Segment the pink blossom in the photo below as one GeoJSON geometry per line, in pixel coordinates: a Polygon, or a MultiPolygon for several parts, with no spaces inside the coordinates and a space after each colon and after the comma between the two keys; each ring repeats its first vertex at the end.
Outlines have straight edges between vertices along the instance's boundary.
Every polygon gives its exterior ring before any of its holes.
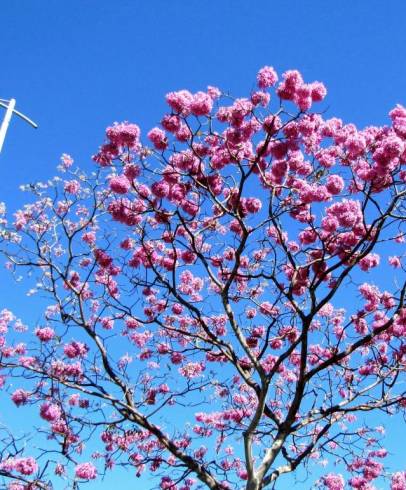
{"type": "Polygon", "coordinates": [[[319,82],[314,82],[310,84],[311,93],[311,97],[313,102],[319,102],[323,100],[327,94],[327,90],[323,83],[319,82]]]}
{"type": "Polygon", "coordinates": [[[379,477],[379,476],[382,472],[383,468],[383,464],[377,461],[369,459],[367,459],[363,470],[363,474],[366,480],[370,481],[379,477]]]}
{"type": "Polygon", "coordinates": [[[126,176],[122,175],[118,176],[116,176],[111,178],[109,183],[110,189],[114,192],[118,194],[126,194],[129,190],[131,186],[130,182],[129,181],[126,176]]]}
{"type": "Polygon", "coordinates": [[[202,92],[198,92],[193,95],[193,99],[190,105],[191,113],[197,116],[204,116],[210,114],[213,105],[213,101],[210,95],[206,93],[202,92]]]}
{"type": "Polygon", "coordinates": [[[35,331],[35,335],[43,342],[47,342],[51,340],[55,337],[55,331],[50,327],[46,327],[42,328],[37,328],[35,331]]]}
{"type": "Polygon", "coordinates": [[[105,330],[112,330],[114,326],[114,319],[109,317],[105,317],[100,319],[100,322],[102,326],[105,330]]]}
{"type": "Polygon", "coordinates": [[[156,149],[159,150],[164,150],[167,148],[168,144],[168,140],[164,131],[157,127],[156,127],[152,129],[151,129],[147,135],[147,136],[153,144],[156,149]]]}
{"type": "Polygon", "coordinates": [[[175,112],[185,116],[189,115],[191,112],[191,105],[193,101],[193,97],[191,93],[187,90],[183,90],[176,92],[171,92],[166,95],[166,100],[168,104],[175,112]]]}
{"type": "Polygon", "coordinates": [[[142,218],[140,217],[140,213],[145,210],[145,206],[143,202],[139,200],[131,201],[127,199],[121,199],[112,202],[109,204],[108,209],[109,212],[112,216],[113,220],[132,226],[141,222],[142,218]]]}
{"type": "Polygon", "coordinates": [[[209,95],[213,100],[217,99],[221,97],[221,92],[219,88],[212,86],[208,86],[207,88],[207,92],[209,95]]]}
{"type": "Polygon", "coordinates": [[[396,133],[400,136],[404,138],[406,137],[406,108],[399,104],[389,113],[389,115],[392,121],[393,127],[396,133]]]}
{"type": "Polygon", "coordinates": [[[125,250],[129,250],[133,248],[133,241],[129,238],[127,238],[120,243],[120,247],[125,250]]]}
{"type": "Polygon", "coordinates": [[[74,341],[69,344],[66,344],[63,349],[65,355],[70,358],[68,359],[73,359],[76,357],[83,357],[87,354],[88,348],[86,345],[81,342],[78,342],[74,341]]]}
{"type": "Polygon", "coordinates": [[[397,472],[392,475],[391,481],[391,485],[390,490],[406,490],[406,472],[397,472]]]}
{"type": "Polygon", "coordinates": [[[345,482],[341,474],[336,474],[330,473],[322,478],[322,481],[328,490],[344,490],[345,482]]]}
{"type": "Polygon", "coordinates": [[[165,116],[164,116],[161,122],[161,125],[168,131],[174,133],[180,129],[181,125],[181,121],[178,115],[167,115],[165,116]]]}
{"type": "Polygon", "coordinates": [[[293,100],[295,96],[297,89],[303,84],[303,80],[301,75],[298,71],[294,70],[290,70],[283,73],[283,77],[284,81],[279,84],[277,91],[277,93],[281,99],[289,100],[293,100]]]}
{"type": "Polygon", "coordinates": [[[332,304],[330,303],[326,303],[319,311],[319,315],[326,318],[331,317],[334,311],[334,308],[332,304]]]}
{"type": "Polygon", "coordinates": [[[131,333],[130,337],[133,342],[137,347],[141,348],[145,346],[148,341],[152,339],[152,334],[150,331],[146,330],[147,331],[141,332],[131,333]]]}
{"type": "Polygon", "coordinates": [[[140,132],[139,127],[135,124],[131,124],[127,122],[121,123],[116,123],[112,126],[106,129],[106,135],[113,145],[115,145],[118,147],[128,147],[131,149],[136,149],[139,142],[140,132]]]}
{"type": "Polygon", "coordinates": [[[30,457],[26,457],[28,458],[14,458],[13,461],[12,465],[15,470],[23,475],[31,475],[37,471],[38,469],[38,465],[34,458],[30,457]]]}
{"type": "Polygon", "coordinates": [[[73,180],[65,182],[64,188],[65,192],[75,195],[79,193],[81,187],[79,182],[76,180],[73,180]]]}
{"type": "Polygon", "coordinates": [[[162,180],[158,182],[154,182],[151,187],[151,190],[156,197],[163,198],[169,195],[170,189],[170,187],[168,183],[162,180]]]}
{"type": "Polygon", "coordinates": [[[124,167],[123,172],[126,177],[131,182],[137,177],[141,174],[141,169],[139,165],[136,165],[132,163],[127,163],[124,167]]]}
{"type": "Polygon", "coordinates": [[[46,402],[40,406],[40,416],[44,419],[50,422],[53,422],[57,420],[61,417],[61,410],[59,406],[53,403],[47,402],[46,402]]]}
{"type": "Polygon", "coordinates": [[[99,266],[102,267],[109,267],[112,263],[113,259],[103,250],[99,249],[95,249],[94,252],[95,259],[99,266]]]}
{"type": "Polygon", "coordinates": [[[171,355],[171,362],[176,365],[176,364],[180,364],[183,361],[184,357],[180,352],[173,352],[171,355]]]}
{"type": "Polygon", "coordinates": [[[75,476],[81,479],[88,480],[95,479],[97,476],[97,472],[96,468],[92,463],[86,462],[87,463],[82,463],[77,465],[75,468],[75,476]]]}
{"type": "Polygon", "coordinates": [[[74,161],[71,156],[65,153],[63,153],[60,160],[61,160],[61,165],[64,170],[65,168],[65,170],[69,168],[73,165],[74,161]]]}
{"type": "Polygon", "coordinates": [[[56,475],[61,476],[65,474],[65,467],[60,463],[58,463],[55,467],[55,473],[56,475]]]}
{"type": "Polygon", "coordinates": [[[368,484],[368,480],[361,476],[357,476],[350,478],[348,484],[353,488],[355,488],[361,490],[374,490],[368,484]]]}
{"type": "Polygon", "coordinates": [[[125,322],[128,329],[132,330],[137,328],[140,327],[140,324],[136,319],[132,318],[127,318],[125,322]]]}
{"type": "Polygon", "coordinates": [[[187,189],[184,185],[176,183],[173,183],[173,185],[171,188],[169,197],[174,203],[179,204],[183,202],[187,193],[187,189]]]}
{"type": "Polygon", "coordinates": [[[397,256],[390,256],[388,260],[389,264],[395,268],[400,268],[402,264],[400,258],[397,256]]]}
{"type": "Polygon", "coordinates": [[[266,92],[260,91],[256,91],[258,92],[254,92],[251,96],[251,101],[255,106],[260,105],[264,107],[265,107],[269,104],[270,100],[270,94],[266,92]]]}
{"type": "Polygon", "coordinates": [[[278,313],[278,308],[272,305],[271,303],[267,302],[262,302],[259,307],[259,310],[262,314],[272,316],[276,316],[278,313]]]}
{"type": "Polygon", "coordinates": [[[375,311],[378,307],[381,294],[380,293],[377,287],[367,283],[363,283],[359,288],[359,292],[360,291],[362,295],[367,301],[365,308],[368,311],[375,311]]]}
{"type": "Polygon", "coordinates": [[[30,395],[30,393],[22,389],[18,389],[13,392],[13,393],[11,397],[12,401],[18,406],[26,404],[29,399],[30,395]]]}
{"type": "Polygon", "coordinates": [[[248,212],[252,213],[256,213],[260,210],[262,206],[262,202],[257,198],[248,198],[246,201],[246,207],[248,212]]]}
{"type": "Polygon", "coordinates": [[[191,264],[195,262],[196,260],[196,254],[190,250],[183,250],[181,254],[182,260],[187,264],[191,264]]]}
{"type": "Polygon", "coordinates": [[[199,206],[195,203],[189,200],[186,200],[182,202],[181,206],[183,210],[191,216],[195,216],[198,212],[199,210],[199,206]]]}
{"type": "Polygon", "coordinates": [[[19,362],[21,366],[28,367],[32,367],[36,366],[37,362],[35,358],[30,356],[22,356],[19,358],[19,362]]]}
{"type": "Polygon", "coordinates": [[[331,233],[337,230],[339,226],[339,223],[338,219],[333,216],[327,216],[322,218],[321,225],[323,229],[327,232],[331,233]]]}
{"type": "Polygon", "coordinates": [[[295,102],[300,109],[302,111],[306,111],[310,109],[313,101],[312,96],[312,90],[311,86],[306,84],[302,84],[302,85],[296,88],[294,99],[295,102]]]}
{"type": "Polygon", "coordinates": [[[306,228],[306,229],[299,233],[299,239],[301,243],[305,245],[313,243],[317,240],[318,236],[316,231],[311,228],[306,228]]]}
{"type": "Polygon", "coordinates": [[[8,459],[3,459],[0,463],[0,469],[1,469],[8,472],[12,472],[15,468],[15,458],[6,458],[8,459]]]}
{"type": "Polygon", "coordinates": [[[158,389],[159,393],[164,394],[169,393],[171,391],[169,387],[166,383],[163,383],[159,385],[158,389]]]}
{"type": "Polygon", "coordinates": [[[90,231],[85,233],[82,235],[82,240],[87,243],[87,244],[92,245],[96,242],[96,234],[94,231],[90,231]]]}
{"type": "Polygon", "coordinates": [[[374,253],[370,253],[364,257],[359,261],[359,265],[362,271],[368,271],[372,268],[378,266],[380,262],[380,258],[378,254],[374,253]]]}
{"type": "Polygon", "coordinates": [[[347,138],[345,142],[345,146],[349,154],[349,156],[353,158],[362,155],[366,148],[366,141],[363,135],[358,133],[354,133],[356,134],[352,134],[347,138]]]}
{"type": "Polygon", "coordinates": [[[98,163],[102,167],[110,166],[113,160],[119,156],[120,150],[116,144],[108,143],[103,145],[99,148],[99,152],[92,157],[94,161],[98,163]]]}
{"type": "Polygon", "coordinates": [[[179,490],[178,487],[174,481],[168,476],[165,476],[161,478],[160,487],[160,489],[165,490],[179,490]]]}
{"type": "Polygon", "coordinates": [[[339,194],[344,188],[344,180],[339,175],[333,174],[334,175],[329,175],[326,186],[328,191],[332,194],[335,195],[339,194]]]}
{"type": "Polygon", "coordinates": [[[177,303],[172,306],[172,312],[177,315],[181,314],[183,311],[183,307],[182,305],[177,303]]]}
{"type": "Polygon", "coordinates": [[[79,401],[80,395],[77,393],[75,393],[71,395],[68,400],[68,404],[71,406],[77,406],[79,405],[79,401]]]}
{"type": "Polygon", "coordinates": [[[257,76],[257,82],[258,86],[262,89],[271,87],[276,84],[277,80],[278,82],[278,77],[276,72],[273,67],[269,66],[264,66],[266,67],[261,68],[258,73],[257,76]]]}
{"type": "Polygon", "coordinates": [[[199,377],[204,370],[206,368],[201,363],[191,362],[179,368],[179,373],[183,376],[189,379],[199,377]]]}
{"type": "Polygon", "coordinates": [[[328,215],[336,218],[340,226],[347,227],[354,227],[357,223],[362,222],[362,213],[359,201],[344,199],[342,201],[335,203],[325,210],[328,215]]]}

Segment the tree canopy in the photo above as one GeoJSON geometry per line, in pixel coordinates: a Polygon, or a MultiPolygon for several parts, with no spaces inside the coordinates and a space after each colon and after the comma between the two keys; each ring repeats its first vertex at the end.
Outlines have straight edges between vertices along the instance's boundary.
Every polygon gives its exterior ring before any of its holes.
{"type": "Polygon", "coordinates": [[[106,139],[94,157],[95,169],[89,174],[75,167],[72,157],[63,154],[57,178],[26,186],[33,198],[10,219],[2,209],[1,246],[11,273],[25,276],[32,293],[48,298],[41,324],[28,328],[7,309],[0,317],[1,382],[21,414],[30,406],[38,416],[36,424],[48,438],[46,447],[39,442],[23,450],[11,427],[4,430],[0,448],[0,471],[11,490],[50,488],[62,477],[74,488],[120,466],[129,467],[131,476],[156,475],[156,486],[166,490],[283,488],[284,475],[315,465],[337,464],[308,484],[331,490],[372,489],[374,480],[388,476],[392,490],[406,490],[406,475],[403,471],[390,475],[385,471],[384,429],[368,422],[367,413],[375,411],[387,416],[405,411],[406,399],[404,387],[406,318],[404,265],[406,173],[406,109],[399,105],[390,112],[390,126],[360,128],[324,114],[325,86],[319,82],[305,83],[299,71],[286,71],[280,81],[275,70],[267,65],[257,73],[257,88],[245,98],[235,98],[215,87],[193,94],[186,89],[167,94],[168,112],[143,140],[139,126],[125,121],[107,128],[106,139]]]}

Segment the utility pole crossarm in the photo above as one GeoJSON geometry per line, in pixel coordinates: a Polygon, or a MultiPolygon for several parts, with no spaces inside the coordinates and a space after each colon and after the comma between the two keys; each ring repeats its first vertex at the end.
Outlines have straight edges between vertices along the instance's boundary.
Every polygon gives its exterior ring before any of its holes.
{"type": "MultiPolygon", "coordinates": [[[[33,121],[27,117],[27,116],[15,109],[13,109],[13,113],[18,116],[29,124],[36,129],[38,128],[38,125],[33,121]]],[[[6,108],[7,110],[8,106],[7,101],[0,99],[0,106],[6,108]]],[[[12,98],[9,102],[9,104],[12,100],[16,100],[12,98]]]]}
{"type": "Polygon", "coordinates": [[[16,101],[15,99],[11,99],[8,101],[0,98],[0,106],[6,109],[5,115],[0,127],[0,154],[2,149],[7,131],[12,115],[15,114],[31,125],[32,127],[37,128],[37,124],[20,112],[15,109],[16,101]]]}

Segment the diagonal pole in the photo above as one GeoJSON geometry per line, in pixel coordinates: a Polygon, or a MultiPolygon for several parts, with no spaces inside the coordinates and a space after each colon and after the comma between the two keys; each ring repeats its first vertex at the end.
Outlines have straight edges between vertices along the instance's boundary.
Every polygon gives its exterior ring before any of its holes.
{"type": "Polygon", "coordinates": [[[8,104],[6,112],[2,123],[0,129],[0,152],[1,152],[5,138],[9,123],[15,107],[16,101],[15,99],[11,99],[8,104]]]}

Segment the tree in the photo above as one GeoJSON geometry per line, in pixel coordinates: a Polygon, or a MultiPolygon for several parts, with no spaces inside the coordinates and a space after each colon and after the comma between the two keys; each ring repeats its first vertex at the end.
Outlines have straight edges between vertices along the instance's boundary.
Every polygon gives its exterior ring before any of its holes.
{"type": "MultiPolygon", "coordinates": [[[[368,422],[367,412],[391,415],[406,410],[404,387],[406,315],[404,263],[406,155],[406,109],[399,105],[390,112],[391,126],[359,129],[336,118],[325,119],[311,107],[325,98],[326,90],[322,82],[305,83],[298,71],[285,72],[281,83],[272,67],[263,67],[256,76],[259,89],[246,98],[234,99],[214,87],[192,94],[185,89],[165,96],[171,111],[147,135],[150,144],[141,143],[139,126],[126,122],[106,128],[107,139],[93,159],[99,164],[90,176],[73,167],[72,159],[64,154],[60,168],[65,177],[28,186],[35,198],[16,214],[13,222],[2,219],[2,242],[8,268],[19,275],[24,268],[36,281],[31,293],[39,292],[49,300],[42,322],[30,333],[6,309],[1,316],[3,385],[19,409],[39,412],[38,425],[48,438],[46,450],[39,443],[26,455],[8,432],[0,465],[2,474],[12,482],[10,488],[50,488],[46,480],[68,475],[74,465],[73,489],[119,464],[131,468],[131,475],[155,474],[160,489],[210,488],[214,490],[279,488],[285,474],[297,472],[313,464],[338,463],[338,471],[328,471],[314,483],[316,487],[337,490],[345,488],[372,489],[374,480],[386,476],[382,428],[368,422]],[[17,332],[5,333],[14,321],[17,332]]],[[[406,489],[405,472],[392,475],[391,490],[406,489]]]]}

